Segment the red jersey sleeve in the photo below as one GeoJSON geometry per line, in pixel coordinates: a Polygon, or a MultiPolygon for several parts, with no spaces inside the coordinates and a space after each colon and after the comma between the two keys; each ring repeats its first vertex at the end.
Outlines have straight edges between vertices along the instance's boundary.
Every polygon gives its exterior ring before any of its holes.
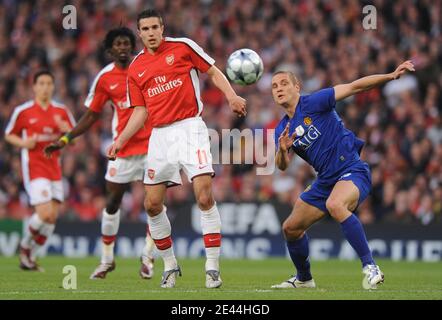
{"type": "Polygon", "coordinates": [[[23,115],[19,110],[15,109],[6,127],[5,132],[6,135],[11,134],[19,135],[20,137],[23,127],[24,129],[24,122],[23,115]]]}
{"type": "Polygon", "coordinates": [[[65,108],[63,114],[63,120],[66,121],[70,124],[71,128],[73,128],[76,124],[75,118],[73,116],[71,112],[68,108],[65,108]]]}
{"type": "Polygon", "coordinates": [[[105,87],[103,78],[99,77],[101,78],[96,79],[92,85],[89,92],[85,102],[85,106],[91,110],[95,112],[99,113],[102,111],[105,104],[110,99],[105,87]]]}
{"type": "Polygon", "coordinates": [[[139,86],[134,78],[131,73],[130,71],[127,78],[127,98],[128,106],[130,107],[141,106],[145,106],[145,101],[141,90],[139,86]]]}
{"type": "Polygon", "coordinates": [[[215,60],[206,53],[204,51],[201,47],[192,40],[185,38],[185,42],[188,48],[189,52],[190,58],[194,66],[201,72],[205,73],[215,62],[215,60]]]}

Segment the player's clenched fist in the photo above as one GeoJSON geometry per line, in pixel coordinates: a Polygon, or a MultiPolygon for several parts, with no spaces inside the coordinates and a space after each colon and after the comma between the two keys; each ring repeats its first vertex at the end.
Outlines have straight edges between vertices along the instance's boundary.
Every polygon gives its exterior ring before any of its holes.
{"type": "Polygon", "coordinates": [[[35,133],[33,136],[29,138],[24,140],[22,147],[30,150],[35,148],[35,147],[37,143],[37,136],[35,133]]]}
{"type": "Polygon", "coordinates": [[[63,148],[66,144],[64,141],[60,140],[57,141],[52,143],[48,145],[44,148],[44,153],[47,158],[51,158],[53,152],[54,152],[63,148]]]}
{"type": "Polygon", "coordinates": [[[241,97],[236,95],[229,99],[228,100],[229,105],[234,113],[241,117],[246,115],[247,114],[246,107],[246,101],[245,99],[241,97]]]}
{"type": "Polygon", "coordinates": [[[293,144],[293,143],[296,138],[296,132],[294,132],[290,137],[289,134],[289,129],[290,123],[287,123],[287,124],[284,130],[280,136],[278,140],[279,142],[279,147],[281,150],[282,151],[286,152],[293,144]]]}
{"type": "Polygon", "coordinates": [[[107,154],[107,158],[111,161],[112,161],[116,160],[116,156],[119,151],[121,150],[122,146],[118,139],[108,148],[107,154]]]}

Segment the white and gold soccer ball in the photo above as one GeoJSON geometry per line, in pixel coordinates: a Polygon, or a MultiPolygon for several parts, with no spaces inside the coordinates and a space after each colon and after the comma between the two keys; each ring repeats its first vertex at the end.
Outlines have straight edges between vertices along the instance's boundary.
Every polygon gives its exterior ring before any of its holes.
{"type": "Polygon", "coordinates": [[[257,82],[261,78],[264,69],[262,60],[260,56],[254,51],[248,48],[244,48],[235,51],[230,55],[227,61],[226,69],[226,73],[229,80],[236,84],[243,85],[250,85],[257,82]]]}

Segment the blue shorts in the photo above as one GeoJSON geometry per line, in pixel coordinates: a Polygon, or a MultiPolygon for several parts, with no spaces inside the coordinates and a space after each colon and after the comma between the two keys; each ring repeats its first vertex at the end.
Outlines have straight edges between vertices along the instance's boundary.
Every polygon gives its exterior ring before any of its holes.
{"type": "Polygon", "coordinates": [[[333,188],[338,181],[344,180],[353,182],[359,190],[359,195],[358,206],[366,199],[371,189],[371,173],[367,163],[361,161],[355,165],[349,168],[338,178],[334,180],[322,180],[319,178],[301,194],[300,198],[307,203],[318,208],[324,212],[329,213],[326,207],[326,202],[331,193],[333,188]]]}

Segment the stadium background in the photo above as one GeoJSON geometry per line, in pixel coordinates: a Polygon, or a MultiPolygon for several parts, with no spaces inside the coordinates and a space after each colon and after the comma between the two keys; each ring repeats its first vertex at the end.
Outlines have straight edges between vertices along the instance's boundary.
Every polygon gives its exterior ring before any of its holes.
{"type": "MultiPolygon", "coordinates": [[[[14,107],[31,98],[31,77],[41,67],[50,67],[56,78],[55,99],[66,104],[78,120],[85,111],[83,104],[92,81],[100,69],[109,62],[100,44],[108,30],[121,24],[136,30],[135,18],[138,12],[151,4],[163,13],[166,26],[165,35],[189,37],[202,46],[222,70],[229,54],[238,48],[247,47],[257,51],[264,61],[265,72],[258,84],[245,88],[234,86],[238,93],[248,100],[248,116],[238,120],[231,113],[222,95],[202,76],[202,97],[205,107],[203,117],[209,127],[218,130],[232,128],[273,129],[281,116],[281,110],[275,107],[270,94],[271,73],[279,69],[293,70],[301,79],[303,92],[308,93],[323,87],[354,80],[360,76],[391,71],[403,60],[413,58],[417,71],[389,84],[338,103],[337,108],[346,125],[367,142],[362,155],[372,169],[373,188],[370,197],[359,207],[358,215],[366,227],[370,244],[378,255],[395,259],[442,261],[442,93],[442,1],[373,1],[377,11],[377,30],[362,29],[362,7],[368,3],[356,1],[136,1],[5,1],[0,4],[0,193],[0,255],[13,255],[23,226],[22,221],[31,214],[21,176],[19,151],[4,142],[3,131],[14,107]],[[77,8],[77,30],[64,30],[62,8],[69,3],[77,8]]],[[[298,158],[287,171],[258,177],[254,165],[215,165],[214,193],[223,217],[225,241],[223,251],[225,256],[257,258],[285,254],[280,224],[289,213],[293,202],[315,176],[310,168],[298,158]]],[[[104,201],[105,150],[111,139],[111,108],[107,108],[100,122],[64,152],[63,167],[66,198],[53,239],[48,243],[49,251],[70,256],[83,256],[99,252],[99,223],[104,201]]],[[[194,257],[203,254],[203,247],[193,215],[193,197],[191,185],[169,189],[167,202],[173,226],[178,255],[194,257]]],[[[123,200],[121,234],[117,243],[117,253],[123,256],[138,255],[143,241],[145,214],[142,207],[143,187],[136,183],[123,200]]],[[[337,225],[329,219],[312,228],[312,259],[334,256],[352,259],[355,255],[344,242],[337,225]]],[[[231,149],[232,157],[241,157],[241,150],[231,149]]]]}

